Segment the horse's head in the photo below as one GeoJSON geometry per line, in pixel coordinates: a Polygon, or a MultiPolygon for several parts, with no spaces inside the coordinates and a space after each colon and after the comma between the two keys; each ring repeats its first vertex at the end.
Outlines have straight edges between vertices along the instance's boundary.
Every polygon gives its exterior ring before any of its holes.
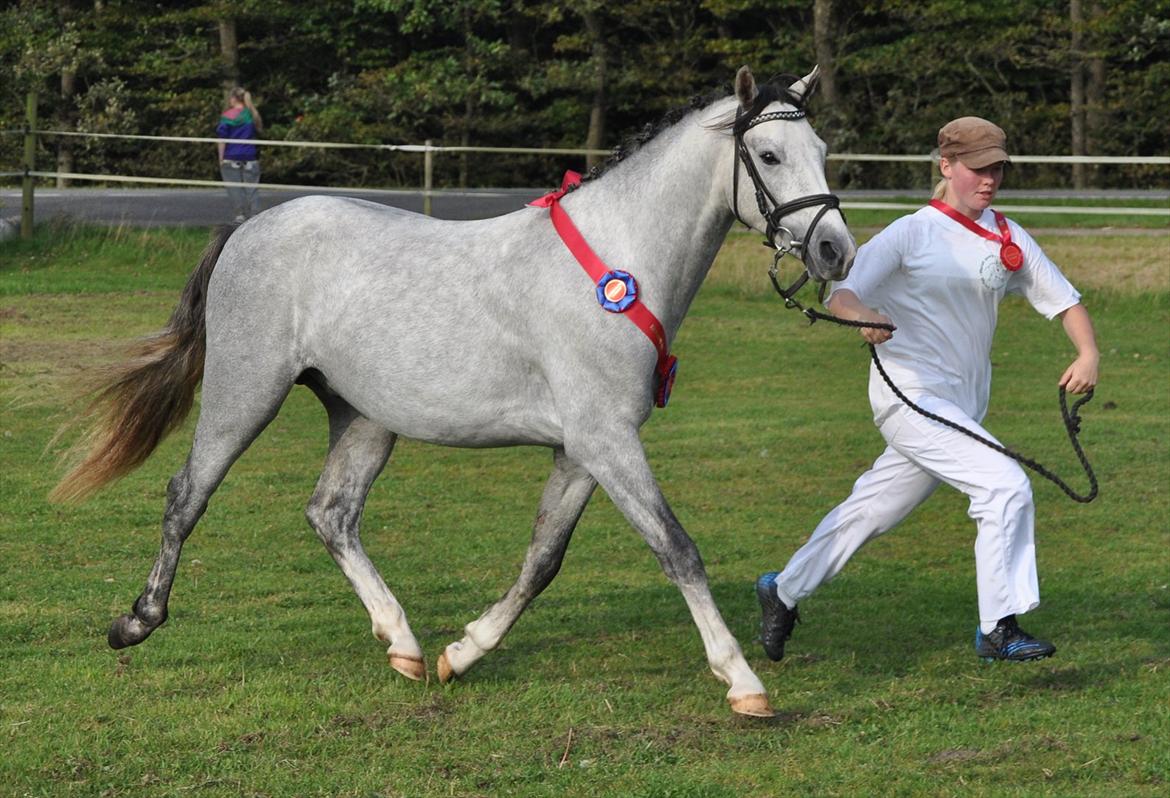
{"type": "Polygon", "coordinates": [[[785,87],[769,84],[757,86],[749,67],[741,67],[734,82],[738,104],[733,130],[736,150],[731,206],[737,218],[766,235],[773,247],[800,255],[809,274],[816,280],[840,280],[847,274],[856,252],[856,244],[839,209],[838,198],[828,192],[824,168],[827,148],[805,118],[805,104],[815,88],[818,69],[785,87]]]}

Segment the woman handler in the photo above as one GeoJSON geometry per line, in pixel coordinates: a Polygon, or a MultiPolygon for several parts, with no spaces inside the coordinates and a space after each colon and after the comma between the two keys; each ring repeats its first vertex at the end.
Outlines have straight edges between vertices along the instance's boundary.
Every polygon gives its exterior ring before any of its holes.
{"type": "MultiPolygon", "coordinates": [[[[930,205],[897,220],[860,248],[848,279],[835,285],[827,306],[839,318],[894,324],[897,332],[862,328],[863,339],[878,346],[879,357],[893,382],[918,406],[994,441],[980,425],[987,411],[991,378],[990,353],[999,304],[1007,292],[1022,294],[1046,318],[1059,317],[1078,354],[1058,383],[1072,393],[1082,393],[1096,386],[1099,360],[1092,323],[1078,293],[1025,230],[989,209],[1002,181],[1008,156],[1003,130],[984,119],[966,116],[946,124],[938,133],[941,180],[930,205]]],[[[1034,508],[1029,480],[1017,462],[904,406],[871,365],[869,396],[876,424],[888,445],[871,468],[857,480],[849,497],[828,514],[782,570],[761,575],[756,586],[763,613],[761,640],[769,658],[780,660],[797,618],[797,603],[838,572],[863,544],[895,527],[943,481],[968,495],[970,515],[977,523],[975,551],[979,622],[975,638],[976,654],[987,659],[1026,660],[1048,657],[1056,647],[1021,630],[1015,618],[1039,605],[1034,543],[1034,508]]]]}

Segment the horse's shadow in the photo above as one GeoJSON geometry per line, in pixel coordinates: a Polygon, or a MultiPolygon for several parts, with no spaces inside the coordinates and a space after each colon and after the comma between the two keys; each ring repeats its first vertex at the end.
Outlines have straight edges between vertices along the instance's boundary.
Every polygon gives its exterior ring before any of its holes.
{"type": "MultiPolygon", "coordinates": [[[[712,593],[751,664],[767,682],[780,678],[787,684],[821,668],[844,668],[857,677],[880,683],[937,667],[940,654],[959,671],[970,670],[981,678],[998,667],[1012,668],[1012,682],[1026,689],[1064,693],[1099,690],[1126,677],[1127,669],[1122,661],[1086,662],[1075,656],[1075,645],[1088,618],[1082,615],[1091,605],[1094,616],[1132,602],[1120,595],[1103,604],[1095,591],[1070,585],[1046,589],[1046,610],[1024,626],[1058,644],[1057,657],[1029,671],[1014,663],[983,664],[974,653],[974,589],[969,574],[956,574],[953,579],[910,578],[896,591],[889,591],[886,577],[863,576],[824,586],[802,609],[807,620],[797,627],[785,659],[775,664],[765,657],[758,643],[759,610],[752,581],[711,581],[712,593]]],[[[640,651],[639,673],[702,668],[702,647],[688,613],[674,586],[664,581],[660,584],[617,588],[607,592],[604,601],[594,602],[572,590],[560,593],[553,587],[536,601],[511,635],[468,676],[507,683],[531,680],[533,661],[548,658],[564,664],[564,649],[588,641],[595,662],[633,656],[632,648],[640,651]]],[[[1159,628],[1157,618],[1148,623],[1102,629],[1100,643],[1122,648],[1156,644],[1170,656],[1170,640],[1140,631],[1159,628]]],[[[426,630],[426,638],[449,636],[459,627],[426,630]]]]}
{"type": "MultiPolygon", "coordinates": [[[[1170,635],[1155,633],[1165,627],[1165,609],[1122,593],[1106,596],[1092,585],[1046,584],[1043,610],[1026,619],[1024,627],[1058,645],[1055,659],[1028,665],[980,663],[973,650],[975,596],[972,573],[956,567],[954,574],[917,573],[911,564],[869,561],[858,563],[801,604],[802,616],[782,662],[768,661],[758,643],[759,610],[752,579],[714,578],[711,591],[753,668],[769,687],[790,694],[802,681],[811,686],[822,681],[817,672],[830,668],[881,690],[890,682],[926,670],[938,673],[940,659],[957,672],[995,680],[1002,667],[1014,689],[1059,694],[1099,691],[1124,680],[1132,669],[1121,660],[1084,661],[1074,647],[1086,628],[1092,628],[1096,644],[1123,650],[1155,648],[1161,657],[1170,656],[1170,635]],[[1099,620],[1129,613],[1127,624],[1108,624],[1099,620]]],[[[678,589],[664,578],[648,584],[619,585],[610,580],[570,578],[549,585],[500,646],[464,677],[466,681],[497,685],[530,684],[534,672],[570,669],[632,684],[642,677],[656,678],[704,671],[703,648],[678,589]]],[[[292,607],[273,608],[273,614],[254,622],[284,628],[291,648],[307,661],[327,662],[341,651],[351,663],[368,656],[372,673],[381,664],[364,619],[353,613],[348,595],[310,599],[312,624],[328,623],[334,634],[324,636],[300,619],[278,617],[283,613],[300,614],[292,607]]],[[[412,613],[420,640],[431,655],[461,634],[463,624],[495,598],[485,590],[445,591],[412,613]]],[[[199,623],[213,623],[220,609],[210,604],[180,610],[163,640],[148,642],[145,647],[165,645],[170,665],[198,667],[217,652],[187,648],[199,623]]],[[[285,669],[286,651],[223,643],[250,673],[285,669]]]]}

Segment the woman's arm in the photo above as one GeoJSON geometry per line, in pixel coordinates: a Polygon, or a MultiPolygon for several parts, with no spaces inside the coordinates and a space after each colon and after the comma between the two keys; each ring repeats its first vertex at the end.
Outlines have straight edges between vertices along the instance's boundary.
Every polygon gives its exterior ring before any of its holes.
{"type": "Polygon", "coordinates": [[[257,133],[261,133],[263,130],[263,122],[260,113],[253,102],[250,92],[245,92],[244,98],[246,106],[250,111],[253,117],[255,129],[257,133]]]}
{"type": "Polygon", "coordinates": [[[1098,379],[1099,355],[1093,326],[1086,308],[1078,303],[1059,314],[1066,334],[1077,350],[1078,356],[1062,375],[1059,385],[1074,394],[1084,393],[1096,386],[1098,379]]]}
{"type": "MultiPolygon", "coordinates": [[[[864,304],[856,294],[848,289],[841,288],[833,292],[827,304],[827,308],[835,315],[846,320],[888,324],[892,323],[889,318],[864,304]]],[[[861,335],[869,344],[880,344],[892,338],[892,332],[883,329],[869,328],[858,328],[861,335]]]]}

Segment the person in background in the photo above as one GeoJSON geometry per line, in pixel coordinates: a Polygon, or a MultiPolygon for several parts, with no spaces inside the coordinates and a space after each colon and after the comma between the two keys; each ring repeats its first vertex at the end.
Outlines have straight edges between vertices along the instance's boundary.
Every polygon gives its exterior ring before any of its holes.
{"type": "MultiPolygon", "coordinates": [[[[1048,319],[1059,318],[1077,354],[1058,381],[1070,393],[1085,393],[1097,384],[1099,356],[1092,323],[1078,293],[1028,233],[990,208],[1002,181],[1008,157],[1004,130],[982,118],[964,117],[946,124],[938,133],[941,179],[930,205],[895,221],[859,249],[851,273],[831,291],[829,310],[843,319],[894,324],[896,330],[861,329],[862,338],[876,347],[887,374],[913,403],[985,438],[995,440],[980,424],[988,410],[991,380],[990,353],[1001,301],[1008,292],[1019,294],[1048,319]]],[[[768,657],[779,661],[798,617],[797,604],[838,572],[862,545],[896,526],[943,482],[969,497],[969,514],[978,527],[974,547],[979,621],[975,635],[975,653],[983,659],[1022,661],[1051,656],[1056,647],[1021,630],[1016,617],[1039,606],[1039,595],[1034,540],[1034,504],[1028,476],[1014,460],[909,408],[894,394],[872,364],[868,392],[875,422],[888,447],[854,485],[850,497],[828,513],[782,571],[763,574],[755,584],[762,611],[761,641],[768,657]]]]}
{"type": "Polygon", "coordinates": [[[257,147],[252,142],[262,130],[263,124],[261,116],[252,99],[250,92],[237,86],[230,93],[227,107],[220,116],[216,129],[217,138],[230,140],[217,142],[220,171],[225,183],[235,184],[226,188],[233,207],[235,223],[240,223],[259,212],[259,194],[255,185],[260,181],[260,166],[257,147]]]}

